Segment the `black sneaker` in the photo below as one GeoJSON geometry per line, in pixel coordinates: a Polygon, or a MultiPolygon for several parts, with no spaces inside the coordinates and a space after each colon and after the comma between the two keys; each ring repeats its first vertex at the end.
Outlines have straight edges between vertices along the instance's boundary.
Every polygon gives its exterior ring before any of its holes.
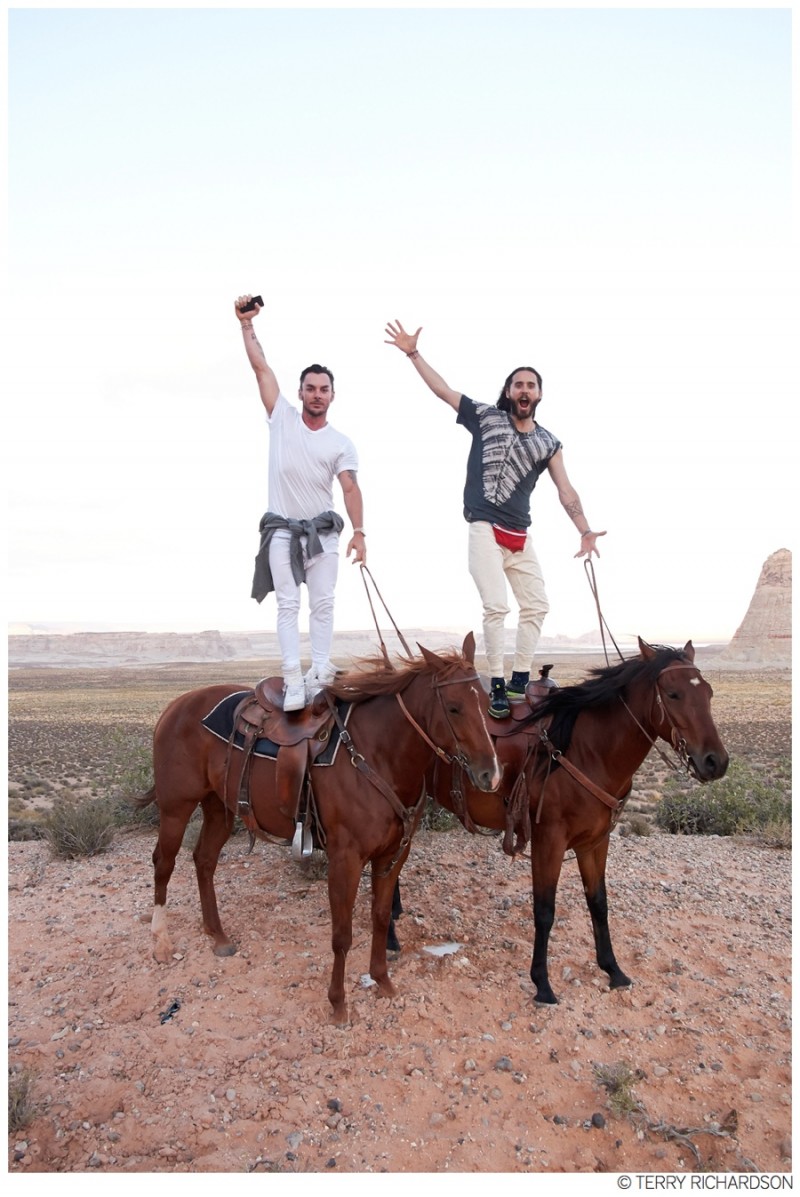
{"type": "Polygon", "coordinates": [[[490,702],[488,708],[488,714],[494,718],[500,719],[510,716],[511,710],[506,691],[505,681],[501,678],[491,678],[490,702]]]}
{"type": "Polygon", "coordinates": [[[530,673],[514,671],[510,680],[506,685],[506,693],[509,700],[514,701],[522,701],[525,697],[525,691],[530,679],[530,673]]]}

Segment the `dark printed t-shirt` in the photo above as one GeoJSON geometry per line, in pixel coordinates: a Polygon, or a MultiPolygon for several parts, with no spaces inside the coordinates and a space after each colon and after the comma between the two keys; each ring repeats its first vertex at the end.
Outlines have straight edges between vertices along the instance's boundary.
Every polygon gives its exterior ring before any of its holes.
{"type": "Polygon", "coordinates": [[[520,530],[530,527],[530,497],[539,477],[561,446],[561,442],[549,431],[537,424],[530,433],[518,433],[509,413],[501,411],[495,406],[480,404],[462,395],[456,422],[465,426],[472,436],[464,494],[464,515],[467,522],[485,521],[520,530]]]}

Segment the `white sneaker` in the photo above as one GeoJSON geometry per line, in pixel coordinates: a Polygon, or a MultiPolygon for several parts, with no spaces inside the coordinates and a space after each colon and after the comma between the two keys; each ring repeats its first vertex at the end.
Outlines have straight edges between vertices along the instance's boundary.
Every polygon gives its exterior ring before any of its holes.
{"type": "Polygon", "coordinates": [[[334,665],[329,662],[319,671],[313,664],[305,675],[304,680],[307,703],[311,703],[324,687],[332,683],[338,671],[334,665]]]}
{"type": "Polygon", "coordinates": [[[303,677],[299,673],[285,677],[283,709],[290,712],[303,709],[306,704],[306,690],[303,677]]]}

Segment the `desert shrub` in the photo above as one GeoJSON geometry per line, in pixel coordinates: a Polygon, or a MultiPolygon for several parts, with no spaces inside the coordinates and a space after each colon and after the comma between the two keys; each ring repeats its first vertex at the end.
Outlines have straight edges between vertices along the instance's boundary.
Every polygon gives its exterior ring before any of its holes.
{"type": "Polygon", "coordinates": [[[134,728],[129,730],[117,729],[113,736],[107,766],[107,779],[111,792],[126,798],[132,798],[150,789],[153,783],[152,737],[138,729],[134,728]]]}
{"type": "Polygon", "coordinates": [[[769,774],[748,762],[733,760],[724,779],[701,787],[682,777],[675,776],[668,781],[655,812],[656,824],[672,834],[721,835],[754,834],[764,841],[781,840],[784,847],[787,835],[790,843],[791,809],[791,770],[789,760],[783,758],[770,766],[769,774]]]}
{"type": "Polygon", "coordinates": [[[594,1064],[595,1079],[609,1094],[609,1108],[619,1116],[625,1116],[641,1111],[642,1107],[634,1091],[634,1083],[643,1078],[643,1074],[639,1069],[635,1070],[625,1061],[612,1064],[594,1064]]]}
{"type": "Polygon", "coordinates": [[[135,806],[135,800],[147,792],[153,786],[152,739],[137,731],[115,733],[113,752],[107,774],[108,796],[106,800],[115,825],[120,828],[137,828],[158,826],[159,812],[155,802],[141,809],[135,806]]]}
{"type": "Polygon", "coordinates": [[[459,826],[459,821],[455,815],[442,807],[432,799],[429,799],[420,822],[420,827],[426,830],[438,832],[448,832],[459,826]]]}
{"type": "Polygon", "coordinates": [[[646,837],[653,834],[653,825],[651,821],[642,814],[635,812],[629,815],[620,825],[620,836],[634,836],[646,837]]]}
{"type": "Polygon", "coordinates": [[[43,822],[25,818],[9,818],[8,827],[8,842],[18,842],[43,839],[46,833],[43,822]]]}
{"type": "Polygon", "coordinates": [[[45,837],[54,856],[64,859],[96,855],[107,850],[114,838],[115,824],[109,804],[102,801],[89,799],[80,801],[65,800],[57,803],[48,814],[44,822],[45,837]]]}
{"type": "Polygon", "coordinates": [[[35,1115],[36,1109],[33,1097],[34,1076],[30,1070],[8,1068],[8,1133],[15,1133],[29,1124],[35,1115]]]}

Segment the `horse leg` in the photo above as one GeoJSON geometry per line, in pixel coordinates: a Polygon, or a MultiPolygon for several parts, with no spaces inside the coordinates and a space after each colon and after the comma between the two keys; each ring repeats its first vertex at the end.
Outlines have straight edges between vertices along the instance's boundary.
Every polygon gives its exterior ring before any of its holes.
{"type": "Polygon", "coordinates": [[[232,832],[233,817],[216,795],[209,795],[202,800],[203,824],[193,853],[202,912],[204,932],[213,939],[213,951],[216,956],[229,956],[236,953],[236,946],[227,936],[222,927],[218,912],[214,882],[214,875],[222,848],[232,832]]]}
{"type": "Polygon", "coordinates": [[[612,946],[608,922],[608,905],[605,878],[605,871],[610,839],[606,836],[601,843],[584,852],[576,851],[577,859],[593,930],[597,963],[609,976],[611,989],[629,986],[633,983],[621,970],[616,960],[612,946]]]}
{"type": "Polygon", "coordinates": [[[399,882],[399,877],[395,883],[392,899],[391,914],[386,941],[386,949],[388,953],[399,953],[401,949],[401,945],[397,937],[396,928],[396,921],[403,912],[399,882]]]}
{"type": "Polygon", "coordinates": [[[177,804],[177,809],[166,813],[164,809],[160,808],[160,823],[158,839],[152,857],[154,869],[154,906],[151,919],[151,928],[154,958],[160,963],[167,963],[172,956],[173,950],[167,926],[166,905],[168,884],[174,869],[176,858],[181,845],[186,826],[197,804],[194,800],[177,804]]]}
{"type": "Polygon", "coordinates": [[[554,922],[556,893],[564,854],[564,844],[560,837],[557,842],[540,836],[534,838],[531,849],[534,928],[534,943],[530,974],[531,980],[536,989],[535,1002],[543,1004],[557,1004],[557,999],[549,982],[547,957],[550,933],[554,922]]]}
{"type": "Polygon", "coordinates": [[[333,1008],[333,1021],[337,1024],[344,1024],[347,1019],[344,982],[346,959],[352,943],[352,918],[361,872],[361,863],[353,854],[334,853],[329,842],[328,887],[332,926],[332,948],[334,960],[328,994],[329,1000],[333,1008]]]}
{"type": "Polygon", "coordinates": [[[388,875],[384,875],[384,867],[392,862],[372,860],[372,940],[369,973],[384,996],[394,996],[395,991],[388,974],[387,950],[398,950],[400,946],[395,933],[393,917],[395,909],[401,909],[399,890],[399,872],[408,854],[407,848],[397,865],[388,875]],[[397,946],[393,949],[391,945],[392,938],[397,946]]]}

